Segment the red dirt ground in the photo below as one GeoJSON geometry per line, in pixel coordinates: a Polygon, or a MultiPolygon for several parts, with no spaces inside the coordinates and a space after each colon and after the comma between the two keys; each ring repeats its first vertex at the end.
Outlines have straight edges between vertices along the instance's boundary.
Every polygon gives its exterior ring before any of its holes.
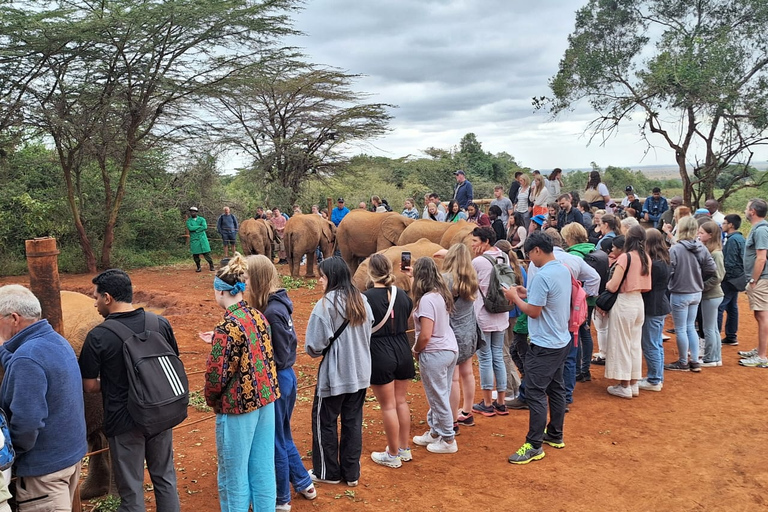
{"type": "MultiPolygon", "coordinates": [[[[602,367],[593,367],[593,382],[576,384],[575,402],[565,420],[565,450],[546,449],[546,458],[526,466],[509,465],[506,458],[523,443],[528,421],[528,411],[514,411],[507,417],[477,418],[475,427],[462,427],[457,455],[437,455],[415,447],[413,461],[396,470],[377,466],[368,458],[371,451],[383,449],[386,444],[376,403],[371,394],[366,404],[362,472],[359,487],[319,484],[319,497],[311,502],[294,495],[293,511],[315,510],[436,511],[478,510],[617,511],[675,510],[738,511],[768,510],[768,466],[764,449],[768,441],[764,418],[768,405],[768,370],[740,368],[736,352],[756,346],[756,324],[743,297],[739,347],[723,346],[723,368],[705,368],[700,374],[668,372],[662,393],[645,392],[631,401],[608,396],[602,367]]],[[[203,389],[203,371],[209,346],[198,339],[197,332],[211,330],[222,314],[213,299],[211,273],[196,274],[191,264],[131,271],[137,300],[161,309],[173,325],[188,372],[192,391],[203,389]]],[[[174,432],[179,491],[184,511],[218,511],[213,413],[190,410],[190,418],[174,432]]],[[[311,449],[310,411],[317,360],[310,359],[301,349],[308,315],[321,292],[304,288],[288,292],[296,306],[295,321],[301,343],[296,368],[300,389],[293,427],[294,438],[302,455],[311,449]]],[[[412,383],[410,397],[413,416],[412,435],[424,433],[427,408],[420,383],[412,383]]],[[[91,293],[90,275],[61,275],[62,289],[91,293]]],[[[675,359],[674,339],[665,344],[667,360],[675,359]]],[[[28,284],[25,277],[3,278],[0,282],[28,284]]],[[[153,494],[147,491],[148,510],[154,511],[153,494]]]]}

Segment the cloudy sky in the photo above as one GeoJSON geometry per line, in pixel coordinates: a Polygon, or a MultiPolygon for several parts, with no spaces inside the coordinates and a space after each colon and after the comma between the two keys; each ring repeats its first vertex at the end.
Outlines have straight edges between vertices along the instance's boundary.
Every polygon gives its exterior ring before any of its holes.
{"type": "Polygon", "coordinates": [[[494,153],[504,151],[513,155],[520,164],[539,169],[589,167],[591,160],[602,166],[615,165],[625,166],[675,164],[672,152],[660,145],[646,154],[647,147],[640,138],[636,123],[628,123],[602,147],[597,141],[587,147],[588,137],[582,134],[592,114],[586,105],[553,121],[546,113],[533,111],[531,97],[550,94],[546,83],[555,73],[574,25],[574,14],[587,0],[545,0],[526,2],[518,0],[307,0],[305,9],[295,16],[295,27],[306,35],[288,42],[303,47],[312,62],[334,66],[365,77],[358,81],[356,89],[373,94],[371,101],[394,104],[391,133],[359,151],[394,158],[410,155],[422,156],[420,150],[431,146],[446,148],[456,145],[465,133],[474,132],[485,149],[494,153]]]}

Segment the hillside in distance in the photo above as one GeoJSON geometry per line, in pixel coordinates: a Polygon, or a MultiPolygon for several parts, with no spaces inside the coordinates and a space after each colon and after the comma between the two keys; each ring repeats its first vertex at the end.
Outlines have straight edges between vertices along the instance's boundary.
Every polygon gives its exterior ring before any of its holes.
{"type": "MultiPolygon", "coordinates": [[[[640,171],[646,176],[651,179],[658,179],[662,180],[671,179],[677,179],[680,177],[677,165],[672,164],[670,165],[655,165],[641,166],[643,165],[626,166],[633,171],[640,171]]],[[[751,165],[760,171],[764,171],[768,170],[768,161],[762,161],[760,162],[753,162],[751,165]]],[[[566,168],[565,172],[578,171],[590,172],[593,168],[566,168]]],[[[546,174],[546,171],[542,170],[542,172],[546,174]]]]}

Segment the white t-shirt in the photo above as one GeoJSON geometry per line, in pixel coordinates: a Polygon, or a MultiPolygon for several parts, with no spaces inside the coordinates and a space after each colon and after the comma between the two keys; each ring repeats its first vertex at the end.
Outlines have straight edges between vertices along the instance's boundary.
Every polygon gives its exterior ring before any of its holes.
{"type": "Polygon", "coordinates": [[[458,353],[458,345],[453,331],[450,326],[450,317],[443,298],[438,292],[431,292],[424,295],[420,300],[417,308],[413,310],[413,315],[416,340],[419,337],[421,328],[419,319],[423,317],[430,319],[434,322],[434,326],[431,338],[423,350],[425,352],[433,352],[446,350],[458,353]]]}
{"type": "Polygon", "coordinates": [[[545,183],[546,186],[552,196],[557,197],[560,195],[561,187],[559,180],[546,180],[545,183]]]}

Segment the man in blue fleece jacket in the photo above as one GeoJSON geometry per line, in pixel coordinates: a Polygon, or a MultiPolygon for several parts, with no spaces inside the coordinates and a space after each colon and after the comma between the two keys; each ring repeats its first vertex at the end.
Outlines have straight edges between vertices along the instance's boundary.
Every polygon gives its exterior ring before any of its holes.
{"type": "Polygon", "coordinates": [[[41,320],[41,305],[31,291],[20,285],[0,286],[0,363],[6,372],[0,389],[0,404],[9,418],[10,433],[16,454],[14,472],[17,477],[16,496],[19,511],[34,510],[70,510],[79,478],[81,460],[86,452],[86,431],[81,377],[76,356],[70,344],[51,327],[47,320],[41,320]]]}

